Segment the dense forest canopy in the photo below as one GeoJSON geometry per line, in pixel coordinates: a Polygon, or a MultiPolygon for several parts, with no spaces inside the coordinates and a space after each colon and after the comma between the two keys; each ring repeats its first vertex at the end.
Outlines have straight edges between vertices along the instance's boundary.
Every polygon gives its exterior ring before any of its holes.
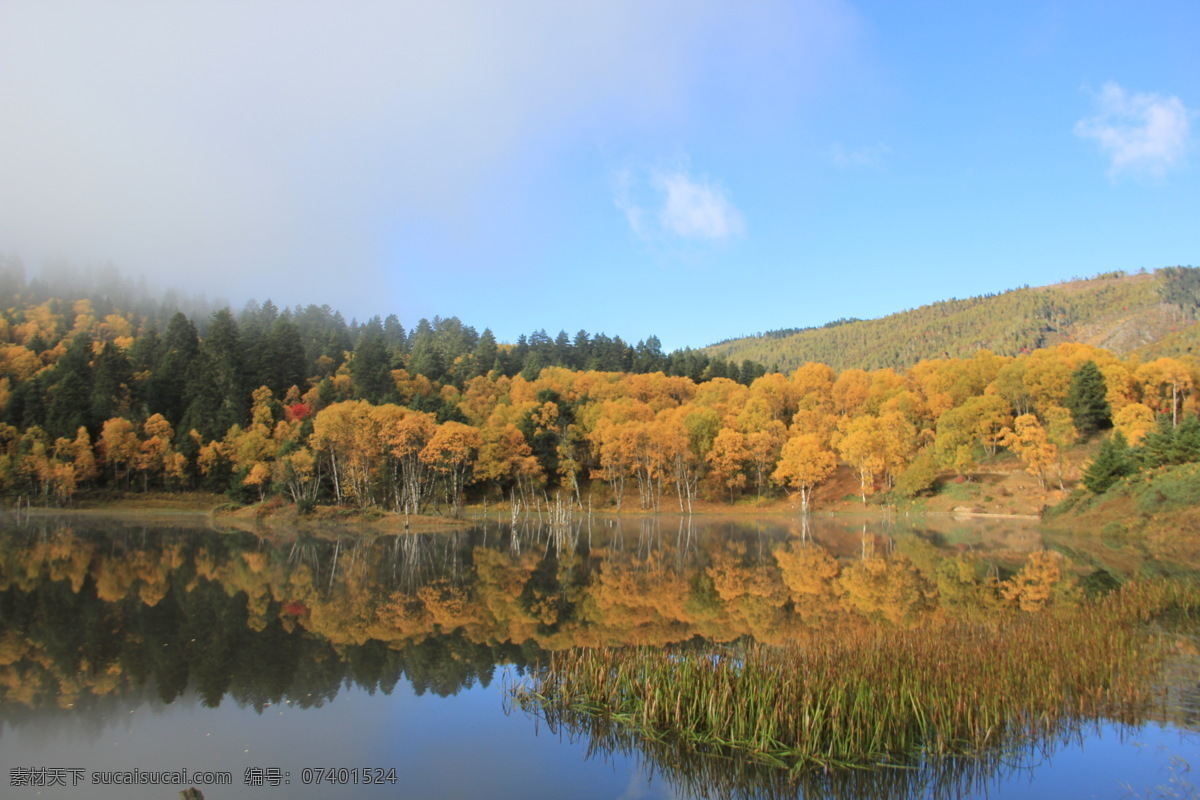
{"type": "Polygon", "coordinates": [[[924,358],[963,357],[983,348],[1002,355],[1015,355],[1068,341],[1082,341],[1123,355],[1153,347],[1155,356],[1177,356],[1191,351],[1200,336],[1200,268],[1170,267],[1151,272],[1128,274],[1116,271],[1053,285],[943,301],[872,320],[840,319],[819,327],[774,331],[718,342],[705,351],[728,358],[750,358],[789,370],[809,361],[826,363],[836,368],[905,368],[924,358]],[[1158,343],[1169,338],[1166,348],[1158,343]]]}
{"type": "MultiPolygon", "coordinates": [[[[280,309],[269,301],[193,315],[109,275],[74,293],[26,278],[11,259],[0,270],[0,484],[4,494],[66,503],[79,487],[107,486],[129,490],[207,488],[250,502],[279,494],[307,507],[319,501],[420,513],[434,508],[457,513],[465,499],[501,496],[522,504],[556,495],[571,502],[659,509],[666,498],[688,511],[697,497],[724,500],[789,492],[805,508],[813,490],[840,467],[854,471],[862,501],[882,490],[910,496],[927,490],[941,469],[967,474],[977,461],[1006,449],[1019,457],[1040,483],[1062,479],[1062,452],[1081,438],[1115,427],[1134,449],[1161,424],[1181,432],[1171,463],[1190,460],[1199,375],[1194,357],[1144,359],[1073,341],[1007,356],[977,347],[966,356],[919,359],[903,370],[806,362],[786,374],[692,350],[664,353],[653,335],[633,345],[604,334],[535,332],[507,345],[453,317],[419,321],[409,330],[394,316],[350,323],[326,305],[280,309]]],[[[1077,295],[1131,298],[1149,290],[1182,321],[1196,318],[1198,270],[1179,268],[1142,276],[1103,276],[1100,295],[1083,286],[1077,295]]],[[[876,342],[879,351],[910,345],[888,335],[876,342]]],[[[851,331],[862,323],[844,322],[824,330],[851,331]]]]}

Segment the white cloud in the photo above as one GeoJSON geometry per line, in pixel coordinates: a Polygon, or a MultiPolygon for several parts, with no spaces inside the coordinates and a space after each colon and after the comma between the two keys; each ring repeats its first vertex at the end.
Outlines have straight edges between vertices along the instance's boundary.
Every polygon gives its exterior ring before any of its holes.
{"type": "Polygon", "coordinates": [[[624,214],[633,232],[641,238],[667,237],[676,239],[714,243],[728,241],[744,233],[745,225],[743,217],[720,185],[706,178],[692,176],[686,162],[670,167],[657,167],[643,173],[626,168],[615,175],[615,204],[624,214]]]}
{"type": "Polygon", "coordinates": [[[1094,139],[1110,160],[1109,175],[1114,177],[1123,172],[1160,178],[1169,169],[1180,163],[1187,149],[1190,133],[1190,119],[1194,112],[1187,109],[1178,97],[1146,93],[1129,94],[1121,85],[1109,82],[1096,97],[1099,113],[1076,123],[1074,133],[1081,138],[1094,139]]]}
{"type": "Polygon", "coordinates": [[[693,178],[684,171],[660,172],[655,175],[654,183],[666,196],[658,216],[659,222],[664,230],[683,238],[720,241],[739,235],[745,230],[742,216],[729,200],[722,188],[706,181],[693,178]]]}
{"type": "MultiPolygon", "coordinates": [[[[763,109],[795,98],[773,94],[782,62],[796,86],[821,83],[829,62],[854,35],[854,14],[842,0],[776,1],[754,4],[754,12],[716,0],[614,0],[596,3],[355,0],[334,4],[267,0],[251,3],[213,3],[208,0],[150,3],[127,0],[88,4],[40,0],[0,3],[0,248],[19,251],[32,264],[53,253],[80,261],[111,259],[125,270],[228,296],[296,295],[362,308],[365,286],[381,286],[402,252],[434,242],[413,270],[442,265],[441,240],[460,242],[496,221],[498,186],[534,164],[548,173],[562,166],[536,154],[577,152],[578,145],[638,131],[683,128],[711,89],[713,58],[723,65],[719,87],[763,87],[763,109]]],[[[661,222],[693,238],[731,236],[741,225],[721,191],[705,183],[666,181],[670,209],[661,222]]],[[[653,210],[641,219],[630,205],[630,225],[658,227],[653,210]]],[[[524,195],[507,206],[526,208],[540,198],[524,195]]]]}
{"type": "Polygon", "coordinates": [[[849,148],[839,142],[835,142],[828,149],[829,158],[834,165],[840,168],[879,168],[883,166],[886,157],[892,149],[882,142],[853,149],[849,148]]]}

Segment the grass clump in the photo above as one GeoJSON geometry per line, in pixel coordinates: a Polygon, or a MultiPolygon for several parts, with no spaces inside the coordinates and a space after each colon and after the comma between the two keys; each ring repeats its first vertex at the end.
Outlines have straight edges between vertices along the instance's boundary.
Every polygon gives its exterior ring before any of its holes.
{"type": "Polygon", "coordinates": [[[1131,723],[1146,714],[1161,697],[1155,681],[1164,656],[1142,623],[1166,613],[1200,616],[1200,586],[1166,581],[1125,586],[1094,601],[1034,614],[1009,610],[984,623],[960,621],[910,630],[878,628],[812,636],[785,646],[760,645],[663,649],[639,647],[583,649],[554,654],[549,664],[513,693],[518,703],[555,724],[586,716],[616,725],[650,741],[665,741],[714,752],[736,752],[755,762],[802,772],[809,766],[839,767],[907,764],[919,758],[984,754],[1053,734],[1064,726],[1104,717],[1131,723]]]}

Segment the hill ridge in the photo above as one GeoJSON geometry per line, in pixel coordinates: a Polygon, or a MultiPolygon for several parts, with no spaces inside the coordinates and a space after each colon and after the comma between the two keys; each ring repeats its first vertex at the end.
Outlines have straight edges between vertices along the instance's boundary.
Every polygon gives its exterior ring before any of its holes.
{"type": "Polygon", "coordinates": [[[843,319],[803,329],[786,329],[716,342],[703,351],[726,358],[749,359],[788,371],[808,361],[825,363],[838,370],[854,367],[865,369],[903,368],[926,358],[967,356],[983,348],[1006,356],[1069,341],[1079,341],[1126,355],[1148,347],[1159,355],[1186,355],[1200,342],[1195,326],[1200,308],[1200,269],[1179,266],[1132,274],[1116,271],[1044,286],[1025,286],[997,293],[943,300],[873,319],[843,319]]]}

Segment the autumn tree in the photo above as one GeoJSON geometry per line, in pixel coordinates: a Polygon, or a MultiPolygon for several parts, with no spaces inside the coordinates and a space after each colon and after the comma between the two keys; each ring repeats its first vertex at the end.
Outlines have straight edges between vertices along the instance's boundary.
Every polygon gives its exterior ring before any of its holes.
{"type": "Polygon", "coordinates": [[[103,425],[100,440],[100,444],[104,460],[110,469],[114,483],[128,487],[130,475],[137,466],[141,450],[141,445],[134,424],[125,418],[118,417],[107,420],[103,425]]]}
{"type": "Polygon", "coordinates": [[[1026,466],[1026,471],[1038,478],[1040,488],[1045,489],[1045,470],[1056,462],[1059,449],[1052,443],[1035,415],[1025,414],[1016,418],[1013,430],[1005,429],[1000,442],[1017,454],[1026,466]]]}
{"type": "Polygon", "coordinates": [[[1154,408],[1157,413],[1169,415],[1173,426],[1177,426],[1183,403],[1194,387],[1193,373],[1186,364],[1172,358],[1162,358],[1140,365],[1135,374],[1142,385],[1144,402],[1154,408]]]}
{"type": "Polygon", "coordinates": [[[745,436],[741,432],[724,427],[714,439],[712,448],[706,457],[709,467],[711,480],[728,490],[730,503],[734,501],[735,493],[746,486],[746,465],[750,458],[745,436]]]}
{"type": "Polygon", "coordinates": [[[779,456],[783,444],[787,437],[787,431],[784,423],[773,417],[770,406],[763,397],[751,396],[733,421],[736,429],[743,434],[747,460],[753,471],[757,497],[761,500],[763,489],[779,456]]]}
{"type": "Polygon", "coordinates": [[[1134,402],[1124,406],[1113,415],[1113,426],[1122,433],[1131,446],[1136,446],[1144,436],[1155,428],[1156,420],[1154,410],[1141,403],[1134,402]]]}
{"type": "Polygon", "coordinates": [[[445,488],[445,495],[455,517],[461,514],[463,489],[470,481],[470,476],[478,451],[482,445],[482,438],[477,428],[453,421],[447,421],[438,427],[418,456],[420,460],[442,478],[445,488]]]}
{"type": "MultiPolygon", "coordinates": [[[[545,479],[540,466],[524,436],[514,423],[505,421],[501,415],[494,415],[481,431],[481,443],[474,473],[477,480],[492,482],[502,493],[507,489],[514,498],[519,493],[523,501],[528,504],[535,488],[545,479]]],[[[623,487],[623,471],[614,470],[613,480],[623,487]]],[[[620,494],[618,494],[618,511],[620,507],[620,494]]]]}
{"type": "Polygon", "coordinates": [[[887,465],[887,443],[881,429],[879,417],[868,415],[846,419],[839,426],[840,435],[837,440],[836,447],[843,460],[853,466],[859,476],[861,500],[865,507],[868,491],[873,491],[876,478],[883,472],[887,465]]]}
{"type": "Polygon", "coordinates": [[[394,498],[396,510],[409,514],[419,514],[432,490],[429,462],[420,456],[436,433],[437,425],[435,415],[425,412],[415,411],[392,405],[377,406],[370,411],[372,426],[390,459],[387,480],[394,498]]]}
{"type": "Polygon", "coordinates": [[[937,431],[934,445],[939,463],[943,466],[952,466],[961,474],[965,474],[975,463],[975,447],[982,447],[988,455],[995,455],[1003,430],[1011,424],[1011,412],[1007,401],[997,395],[983,395],[970,398],[962,404],[943,413],[937,422],[937,431]]]}
{"type": "Polygon", "coordinates": [[[362,505],[370,504],[373,500],[371,485],[375,470],[382,459],[382,445],[377,427],[372,417],[372,407],[364,401],[358,400],[331,404],[314,416],[311,446],[325,458],[333,481],[334,495],[340,505],[348,499],[362,505]]]}
{"type": "Polygon", "coordinates": [[[161,414],[154,414],[142,424],[142,435],[136,460],[136,467],[142,478],[143,490],[148,490],[151,483],[158,484],[166,477],[177,483],[182,480],[186,464],[184,457],[173,449],[174,431],[169,422],[161,414]]]}
{"type": "Polygon", "coordinates": [[[799,434],[790,438],[783,446],[780,459],[772,477],[779,484],[795,490],[799,493],[802,513],[807,513],[812,490],[826,480],[835,471],[837,461],[834,452],[827,447],[818,434],[799,434]]]}

